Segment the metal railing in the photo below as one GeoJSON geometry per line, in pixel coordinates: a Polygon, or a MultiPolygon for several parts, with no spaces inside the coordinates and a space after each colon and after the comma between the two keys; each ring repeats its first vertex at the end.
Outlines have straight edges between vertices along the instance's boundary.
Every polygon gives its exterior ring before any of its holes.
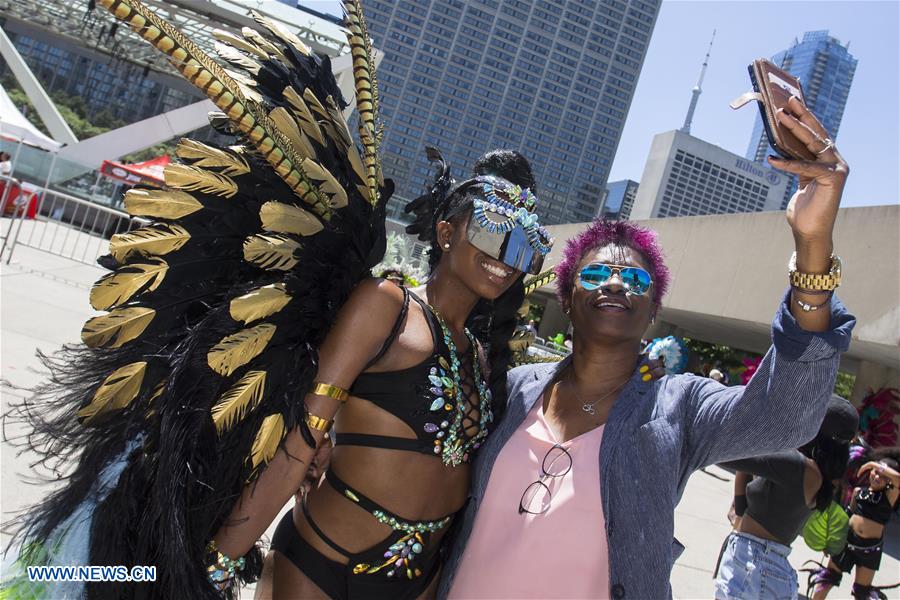
{"type": "MultiPolygon", "coordinates": [[[[3,217],[4,222],[9,220],[0,250],[0,255],[8,265],[17,246],[25,246],[87,264],[95,264],[97,258],[107,252],[108,241],[114,234],[130,230],[143,224],[144,220],[135,218],[123,211],[104,206],[61,192],[49,189],[29,186],[28,190],[21,188],[11,217],[3,217]]],[[[5,199],[1,206],[6,207],[5,199]]]]}
{"type": "MultiPolygon", "coordinates": [[[[12,196],[13,190],[19,190],[15,193],[21,196],[21,181],[15,178],[5,175],[0,175],[0,181],[3,185],[3,191],[0,197],[0,209],[5,214],[7,206],[7,202],[12,196]]],[[[4,244],[9,235],[12,230],[12,220],[9,220],[8,227],[0,227],[0,239],[4,240],[4,244]]],[[[4,225],[7,224],[7,220],[4,220],[4,225]]]]}

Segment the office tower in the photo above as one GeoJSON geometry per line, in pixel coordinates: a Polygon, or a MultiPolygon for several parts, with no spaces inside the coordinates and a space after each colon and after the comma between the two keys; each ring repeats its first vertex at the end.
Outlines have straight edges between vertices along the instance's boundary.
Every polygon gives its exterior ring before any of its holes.
{"type": "Polygon", "coordinates": [[[681,216],[778,210],[787,182],[786,176],[683,132],[675,130],[655,135],[630,215],[632,219],[659,218],[681,216]]]}
{"type": "Polygon", "coordinates": [[[629,219],[636,195],[639,187],[639,183],[632,180],[628,179],[607,183],[604,195],[596,216],[612,219],[629,219]]]}
{"type": "MultiPolygon", "coordinates": [[[[807,105],[822,123],[833,139],[837,138],[838,132],[857,64],[857,60],[849,53],[849,44],[843,45],[826,30],[806,32],[800,42],[795,39],[791,47],[773,56],[772,62],[796,76],[801,82],[807,105]]],[[[764,163],[767,155],[773,154],[764,131],[761,117],[757,116],[746,157],[751,160],[764,163]]],[[[780,207],[784,208],[796,188],[796,181],[792,176],[780,207]]]]}
{"type": "Polygon", "coordinates": [[[385,174],[394,179],[398,188],[388,207],[388,217],[403,218],[403,205],[423,192],[432,172],[423,153],[425,145],[436,145],[450,162],[457,178],[466,178],[479,154],[496,147],[518,149],[529,158],[537,175],[541,217],[545,223],[590,221],[597,211],[659,9],[659,0],[366,0],[365,7],[374,44],[386,53],[378,71],[383,117],[386,126],[382,149],[385,174]]]}

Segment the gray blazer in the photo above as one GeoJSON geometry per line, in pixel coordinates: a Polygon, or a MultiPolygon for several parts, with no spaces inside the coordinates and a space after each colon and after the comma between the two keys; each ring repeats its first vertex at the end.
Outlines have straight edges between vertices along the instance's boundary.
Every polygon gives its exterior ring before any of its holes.
{"type": "MultiPolygon", "coordinates": [[[[674,563],[684,548],[674,537],[674,512],[691,472],[711,464],[798,447],[815,437],[832,391],[841,353],[847,349],[855,320],[835,297],[832,302],[831,330],[815,334],[800,329],[788,309],[789,296],[781,305],[773,323],[773,343],[748,385],[726,387],[712,380],[691,375],[670,376],[645,384],[637,370],[623,389],[609,415],[601,444],[599,464],[609,558],[611,598],[671,598],[670,575],[674,563]]],[[[556,364],[524,365],[509,372],[507,409],[495,431],[488,437],[475,462],[470,500],[443,569],[439,598],[447,597],[498,454],[557,373],[568,364],[568,360],[556,364]]]]}

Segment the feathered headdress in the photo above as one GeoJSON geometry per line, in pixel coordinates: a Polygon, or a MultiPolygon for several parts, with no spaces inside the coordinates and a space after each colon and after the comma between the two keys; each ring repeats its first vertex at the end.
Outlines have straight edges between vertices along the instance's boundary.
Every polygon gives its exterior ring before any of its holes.
{"type": "Polygon", "coordinates": [[[444,160],[439,150],[429,145],[426,149],[426,155],[430,162],[436,163],[436,169],[429,189],[426,193],[410,202],[405,207],[405,212],[413,215],[413,222],[406,227],[406,233],[417,236],[419,241],[432,243],[436,225],[445,211],[450,192],[454,184],[449,163],[444,160]]]}
{"type": "MultiPolygon", "coordinates": [[[[99,280],[89,294],[92,307],[105,313],[84,324],[82,344],[46,360],[54,376],[23,409],[33,429],[27,445],[68,474],[65,484],[25,515],[25,547],[44,564],[71,564],[56,552],[61,547],[95,565],[158,565],[156,584],[111,583],[90,588],[91,598],[221,598],[208,583],[204,567],[206,544],[230,513],[245,484],[253,482],[282,447],[288,432],[297,427],[311,443],[303,400],[317,370],[317,349],[353,288],[383,256],[385,244],[384,214],[393,185],[383,179],[377,155],[380,133],[374,59],[358,0],[345,0],[347,34],[353,60],[361,152],[341,112],[343,102],[328,59],[311,52],[296,35],[256,12],[251,13],[261,29],[244,28],[240,35],[216,32],[218,62],[138,0],[97,0],[105,8],[170,58],[177,69],[217,105],[212,124],[235,135],[234,146],[219,147],[183,139],[176,150],[181,162],[165,168],[165,189],[133,189],[124,198],[127,212],[151,221],[146,227],[114,236],[103,264],[113,271],[99,280]],[[85,516],[79,528],[68,527],[73,513],[85,516]]],[[[253,551],[241,576],[251,580],[260,574],[261,556],[253,551]]]]}

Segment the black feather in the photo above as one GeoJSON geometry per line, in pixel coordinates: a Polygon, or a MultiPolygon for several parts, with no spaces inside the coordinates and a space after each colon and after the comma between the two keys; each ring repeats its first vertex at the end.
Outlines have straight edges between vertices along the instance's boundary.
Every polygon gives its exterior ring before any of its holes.
{"type": "Polygon", "coordinates": [[[433,242],[435,225],[449,194],[454,182],[451,175],[450,165],[443,158],[439,150],[433,147],[426,146],[426,155],[430,162],[437,163],[430,188],[426,193],[410,202],[405,207],[405,212],[413,215],[413,221],[405,229],[407,234],[418,236],[419,241],[426,242],[433,242]]]}

